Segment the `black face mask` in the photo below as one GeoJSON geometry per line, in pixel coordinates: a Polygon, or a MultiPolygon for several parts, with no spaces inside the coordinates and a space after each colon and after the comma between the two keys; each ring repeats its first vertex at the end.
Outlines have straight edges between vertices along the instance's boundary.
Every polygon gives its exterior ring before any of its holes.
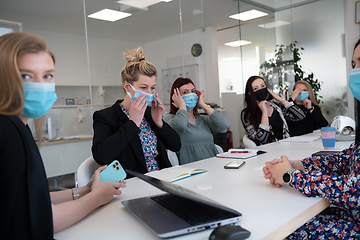
{"type": "Polygon", "coordinates": [[[254,92],[256,100],[260,101],[260,102],[268,99],[270,94],[269,93],[267,88],[266,87],[261,89],[260,89],[254,92]]]}

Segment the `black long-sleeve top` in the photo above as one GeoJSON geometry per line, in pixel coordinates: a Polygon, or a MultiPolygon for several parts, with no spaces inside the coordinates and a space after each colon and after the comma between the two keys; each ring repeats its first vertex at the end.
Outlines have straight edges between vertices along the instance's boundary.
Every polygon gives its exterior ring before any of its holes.
{"type": "MultiPolygon", "coordinates": [[[[118,160],[124,169],[128,169],[142,173],[148,173],[140,139],[138,134],[140,130],[133,121],[129,120],[129,119],[122,110],[120,104],[123,100],[117,100],[113,106],[95,112],[93,116],[93,125],[94,133],[92,149],[93,156],[97,163],[102,165],[111,163],[114,160],[118,160]]],[[[160,129],[156,126],[151,116],[151,108],[148,107],[144,116],[157,138],[157,146],[158,154],[155,158],[160,168],[172,167],[167,155],[166,149],[168,149],[175,152],[180,150],[181,146],[180,138],[176,131],[170,127],[167,123],[163,121],[163,127],[160,129]]]]}
{"type": "Polygon", "coordinates": [[[321,110],[319,106],[314,106],[314,110],[310,113],[310,111],[303,105],[298,105],[294,103],[297,106],[307,115],[304,119],[296,121],[293,121],[289,119],[286,119],[287,121],[290,133],[290,136],[298,136],[309,133],[313,132],[313,131],[322,127],[328,126],[328,122],[322,114],[321,110]]]}

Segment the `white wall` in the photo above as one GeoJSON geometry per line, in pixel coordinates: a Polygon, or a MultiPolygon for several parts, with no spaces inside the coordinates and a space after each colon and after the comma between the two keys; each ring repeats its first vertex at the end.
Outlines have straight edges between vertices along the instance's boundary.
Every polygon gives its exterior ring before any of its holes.
{"type": "Polygon", "coordinates": [[[300,64],[306,73],[313,72],[315,77],[323,82],[321,89],[319,93],[323,98],[324,104],[321,105],[325,116],[329,122],[337,115],[340,115],[340,110],[335,107],[335,98],[341,98],[342,94],[347,91],[346,59],[344,49],[344,7],[342,1],[334,0],[327,0],[325,1],[319,1],[294,8],[291,10],[285,10],[275,14],[277,20],[288,20],[290,15],[292,19],[292,32],[288,25],[277,29],[277,44],[288,44],[293,41],[299,41],[298,47],[303,47],[304,49],[300,64]]]}
{"type": "MultiPolygon", "coordinates": [[[[205,31],[200,30],[184,33],[183,39],[184,43],[183,43],[180,35],[181,34],[150,42],[144,43],[144,50],[148,60],[154,64],[159,71],[156,90],[158,92],[161,99],[170,98],[170,96],[164,96],[163,87],[162,70],[171,68],[182,67],[184,62],[185,66],[198,64],[199,70],[199,85],[195,87],[206,91],[205,101],[220,104],[220,96],[217,63],[216,33],[214,35],[214,29],[210,28],[206,28],[205,31]],[[191,55],[191,46],[196,43],[202,44],[203,52],[198,58],[191,55]],[[208,36],[206,40],[204,40],[204,36],[208,36]]],[[[170,106],[166,105],[168,112],[170,106]]]]}

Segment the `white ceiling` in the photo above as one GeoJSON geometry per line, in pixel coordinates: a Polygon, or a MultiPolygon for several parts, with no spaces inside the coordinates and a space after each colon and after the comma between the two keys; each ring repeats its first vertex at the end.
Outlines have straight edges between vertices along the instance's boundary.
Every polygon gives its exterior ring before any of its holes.
{"type": "MultiPolygon", "coordinates": [[[[87,18],[87,28],[89,36],[124,41],[148,42],[179,34],[181,29],[179,13],[181,4],[182,27],[184,33],[205,27],[211,26],[217,29],[230,28],[218,32],[218,41],[219,51],[235,52],[233,48],[223,46],[225,42],[239,40],[239,21],[228,18],[233,14],[253,9],[263,11],[270,14],[266,17],[274,16],[275,11],[290,8],[291,4],[304,4],[318,0],[244,0],[240,1],[234,0],[174,0],[170,2],[161,2],[151,6],[146,10],[131,8],[124,10],[134,15],[115,22],[109,22],[87,18]],[[202,10],[203,14],[193,14],[202,10]]],[[[18,22],[22,22],[24,30],[31,28],[81,35],[85,35],[84,12],[88,15],[106,8],[116,10],[128,8],[124,5],[120,5],[116,0],[85,0],[85,7],[82,0],[0,0],[0,19],[18,22]]],[[[262,29],[256,26],[274,19],[241,26],[242,38],[258,45],[263,45],[264,35],[271,36],[268,32],[275,31],[262,29]]],[[[247,23],[240,20],[240,24],[247,23]]]]}

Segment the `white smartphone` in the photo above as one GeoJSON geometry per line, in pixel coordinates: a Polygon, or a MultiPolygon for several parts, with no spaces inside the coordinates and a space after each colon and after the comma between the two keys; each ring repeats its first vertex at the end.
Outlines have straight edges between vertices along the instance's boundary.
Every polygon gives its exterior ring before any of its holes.
{"type": "Polygon", "coordinates": [[[230,162],[223,167],[226,169],[238,169],[245,164],[245,161],[242,162],[232,161],[230,162]]]}

